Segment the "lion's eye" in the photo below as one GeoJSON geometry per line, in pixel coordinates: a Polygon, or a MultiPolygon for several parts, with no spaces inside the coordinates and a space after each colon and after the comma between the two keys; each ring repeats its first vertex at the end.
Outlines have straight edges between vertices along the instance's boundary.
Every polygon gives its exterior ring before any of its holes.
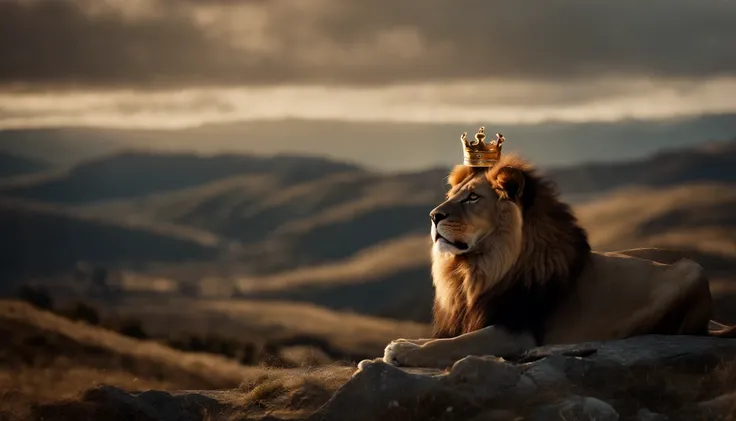
{"type": "Polygon", "coordinates": [[[474,193],[470,193],[466,199],[467,202],[472,202],[476,201],[481,197],[474,193]]]}

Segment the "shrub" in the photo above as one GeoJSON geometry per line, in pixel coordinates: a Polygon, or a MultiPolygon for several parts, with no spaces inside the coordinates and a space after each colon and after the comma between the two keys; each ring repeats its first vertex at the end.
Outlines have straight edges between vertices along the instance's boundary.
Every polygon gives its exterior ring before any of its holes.
{"type": "Polygon", "coordinates": [[[202,352],[216,354],[234,359],[245,365],[250,365],[256,363],[256,347],[253,343],[240,341],[239,340],[212,334],[204,336],[200,336],[193,334],[181,334],[181,335],[164,340],[165,344],[173,348],[189,352],[202,352]]]}
{"type": "Polygon", "coordinates": [[[19,288],[18,298],[32,305],[37,308],[44,310],[53,310],[54,305],[53,300],[46,289],[44,287],[36,286],[24,285],[19,288]]]}
{"type": "Polygon", "coordinates": [[[120,319],[109,320],[105,322],[104,327],[117,332],[123,335],[142,340],[150,338],[144,329],[142,322],[139,320],[131,318],[118,318],[120,319]]]}
{"type": "Polygon", "coordinates": [[[76,302],[71,308],[63,313],[63,315],[70,319],[80,321],[80,320],[92,325],[98,325],[100,322],[100,318],[97,310],[90,306],[82,302],[76,302]]]}

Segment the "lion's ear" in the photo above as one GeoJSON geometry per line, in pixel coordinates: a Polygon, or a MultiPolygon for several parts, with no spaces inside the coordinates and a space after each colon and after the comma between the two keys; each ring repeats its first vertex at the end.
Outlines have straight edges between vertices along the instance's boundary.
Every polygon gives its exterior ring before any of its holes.
{"type": "Polygon", "coordinates": [[[510,200],[516,200],[521,198],[523,194],[525,183],[525,177],[523,171],[517,168],[511,167],[505,167],[500,169],[496,177],[496,182],[499,188],[504,191],[510,200]]]}

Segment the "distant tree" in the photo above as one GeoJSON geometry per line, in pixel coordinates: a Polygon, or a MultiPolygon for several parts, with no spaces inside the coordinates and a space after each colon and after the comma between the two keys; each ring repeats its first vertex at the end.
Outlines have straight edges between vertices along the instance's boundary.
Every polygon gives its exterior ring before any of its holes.
{"type": "Polygon", "coordinates": [[[245,343],[241,351],[238,356],[238,359],[241,364],[248,365],[254,365],[257,361],[257,352],[256,345],[252,343],[245,343]]]}
{"type": "Polygon", "coordinates": [[[127,320],[121,327],[119,331],[121,334],[138,339],[147,339],[148,337],[144,329],[141,322],[137,320],[127,320]]]}
{"type": "Polygon", "coordinates": [[[203,352],[222,355],[240,362],[245,365],[250,365],[255,363],[257,359],[257,354],[256,345],[252,343],[213,334],[209,334],[203,337],[197,335],[192,333],[182,333],[175,336],[164,339],[163,342],[168,346],[177,349],[189,352],[203,352]]]}
{"type": "Polygon", "coordinates": [[[24,285],[20,287],[18,295],[19,299],[27,302],[37,308],[52,311],[54,306],[53,300],[48,292],[44,287],[38,286],[24,285]]]}
{"type": "Polygon", "coordinates": [[[82,261],[78,261],[75,266],[73,270],[73,274],[76,280],[80,282],[87,282],[89,276],[90,270],[90,265],[86,262],[82,261]]]}
{"type": "Polygon", "coordinates": [[[82,302],[76,302],[70,309],[65,312],[65,316],[73,320],[80,320],[92,325],[96,325],[100,323],[100,318],[97,310],[90,306],[82,302]]]}
{"type": "Polygon", "coordinates": [[[188,297],[192,297],[196,298],[200,296],[200,291],[198,283],[193,282],[179,281],[178,286],[179,292],[183,295],[188,297]]]}
{"type": "Polygon", "coordinates": [[[105,267],[94,267],[91,274],[91,281],[93,286],[101,288],[107,288],[108,271],[105,267]]]}
{"type": "Polygon", "coordinates": [[[122,318],[111,321],[107,321],[105,324],[107,328],[115,331],[123,335],[138,339],[148,339],[148,336],[144,329],[141,321],[136,319],[128,318],[122,318]]]}

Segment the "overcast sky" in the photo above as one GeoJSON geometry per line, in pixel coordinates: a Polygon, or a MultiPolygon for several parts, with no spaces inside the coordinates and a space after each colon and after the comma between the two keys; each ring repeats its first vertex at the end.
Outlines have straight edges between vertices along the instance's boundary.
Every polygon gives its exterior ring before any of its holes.
{"type": "Polygon", "coordinates": [[[518,1],[462,0],[0,0],[0,128],[75,126],[167,128],[195,126],[204,123],[296,117],[309,119],[451,123],[486,121],[509,124],[532,123],[552,119],[567,122],[613,122],[628,118],[651,119],[736,112],[736,2],[728,0],[533,0],[518,1]]]}

